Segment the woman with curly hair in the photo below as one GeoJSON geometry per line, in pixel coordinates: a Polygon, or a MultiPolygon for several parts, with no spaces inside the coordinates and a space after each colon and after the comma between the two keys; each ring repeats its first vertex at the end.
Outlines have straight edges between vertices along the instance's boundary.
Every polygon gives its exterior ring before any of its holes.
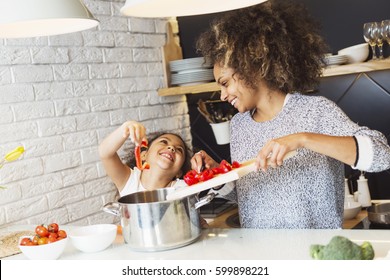
{"type": "MultiPolygon", "coordinates": [[[[228,102],[239,111],[231,121],[231,159],[242,162],[256,157],[257,172],[253,172],[233,183],[227,185],[219,191],[226,193],[226,198],[235,199],[238,203],[241,226],[249,228],[341,228],[343,217],[344,187],[344,163],[356,169],[374,172],[390,169],[390,148],[385,137],[379,132],[362,127],[351,121],[338,106],[326,98],[304,94],[319,82],[323,64],[323,58],[327,48],[318,31],[317,26],[303,6],[293,3],[269,1],[263,4],[229,12],[214,22],[209,30],[202,34],[197,43],[197,47],[206,60],[214,65],[214,75],[217,82],[221,87],[221,99],[228,102]],[[284,156],[291,151],[298,151],[294,157],[284,160],[284,156]]],[[[193,169],[199,169],[203,166],[213,167],[218,164],[204,150],[191,159],[193,169]]]]}

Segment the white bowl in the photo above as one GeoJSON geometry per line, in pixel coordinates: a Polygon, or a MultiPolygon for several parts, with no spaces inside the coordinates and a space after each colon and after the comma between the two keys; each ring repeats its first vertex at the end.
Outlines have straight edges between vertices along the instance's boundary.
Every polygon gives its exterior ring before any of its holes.
{"type": "Polygon", "coordinates": [[[352,219],[356,217],[357,215],[361,210],[362,205],[358,202],[354,202],[346,201],[348,202],[344,202],[344,212],[343,216],[345,220],[352,219]]]}
{"type": "MultiPolygon", "coordinates": [[[[64,251],[66,247],[67,241],[68,243],[68,238],[64,238],[64,239],[51,243],[43,245],[27,246],[19,245],[20,249],[25,256],[29,259],[36,260],[54,260],[59,258],[64,251]]],[[[19,240],[19,244],[20,244],[21,239],[27,237],[32,239],[35,236],[22,236],[19,240]]]]}
{"type": "Polygon", "coordinates": [[[107,248],[112,244],[116,237],[117,230],[117,226],[113,224],[96,224],[72,229],[68,231],[68,235],[73,245],[80,251],[89,253],[101,251],[107,248]]]}
{"type": "Polygon", "coordinates": [[[348,63],[356,63],[363,62],[368,58],[369,52],[369,48],[368,43],[363,43],[361,44],[355,45],[350,47],[339,50],[338,53],[340,55],[346,55],[348,58],[348,63]]]}

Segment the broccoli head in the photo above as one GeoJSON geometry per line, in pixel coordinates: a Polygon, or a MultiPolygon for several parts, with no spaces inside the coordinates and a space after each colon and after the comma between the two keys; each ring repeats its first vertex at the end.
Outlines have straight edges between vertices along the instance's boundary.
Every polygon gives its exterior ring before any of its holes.
{"type": "Polygon", "coordinates": [[[347,238],[342,236],[334,236],[327,245],[318,245],[320,244],[311,245],[310,250],[310,254],[313,259],[324,260],[372,260],[374,257],[374,251],[372,246],[367,240],[360,246],[353,242],[347,238]]]}

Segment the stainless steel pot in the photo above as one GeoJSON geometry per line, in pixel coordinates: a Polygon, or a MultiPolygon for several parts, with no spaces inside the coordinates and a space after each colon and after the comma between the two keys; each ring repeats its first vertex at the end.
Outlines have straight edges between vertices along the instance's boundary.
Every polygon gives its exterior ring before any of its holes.
{"type": "Polygon", "coordinates": [[[379,204],[373,205],[367,208],[367,212],[369,221],[373,223],[384,225],[390,225],[390,203],[382,203],[384,204],[379,204]]]}
{"type": "Polygon", "coordinates": [[[122,232],[125,241],[133,250],[146,251],[158,251],[171,249],[181,247],[189,244],[195,241],[201,234],[201,227],[199,211],[200,207],[210,202],[213,198],[215,194],[210,194],[198,201],[197,195],[193,195],[180,199],[168,201],[166,199],[167,194],[173,191],[173,189],[158,189],[158,190],[138,192],[121,197],[117,202],[111,202],[106,204],[103,209],[104,211],[121,217],[122,232]]]}

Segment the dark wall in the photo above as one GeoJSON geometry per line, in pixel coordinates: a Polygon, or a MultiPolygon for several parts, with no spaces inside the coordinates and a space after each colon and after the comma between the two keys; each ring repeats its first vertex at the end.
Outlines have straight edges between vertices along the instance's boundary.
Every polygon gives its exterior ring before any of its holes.
{"type": "MultiPolygon", "coordinates": [[[[364,22],[379,21],[386,19],[390,19],[390,0],[294,0],[304,4],[314,18],[318,20],[322,28],[322,34],[334,54],[340,49],[364,42],[362,31],[364,22]]],[[[195,45],[196,39],[200,33],[204,31],[208,28],[211,21],[216,17],[221,15],[222,13],[186,17],[178,17],[181,44],[184,58],[196,57],[195,45]]],[[[390,54],[389,46],[385,45],[385,56],[390,54]]]]}

